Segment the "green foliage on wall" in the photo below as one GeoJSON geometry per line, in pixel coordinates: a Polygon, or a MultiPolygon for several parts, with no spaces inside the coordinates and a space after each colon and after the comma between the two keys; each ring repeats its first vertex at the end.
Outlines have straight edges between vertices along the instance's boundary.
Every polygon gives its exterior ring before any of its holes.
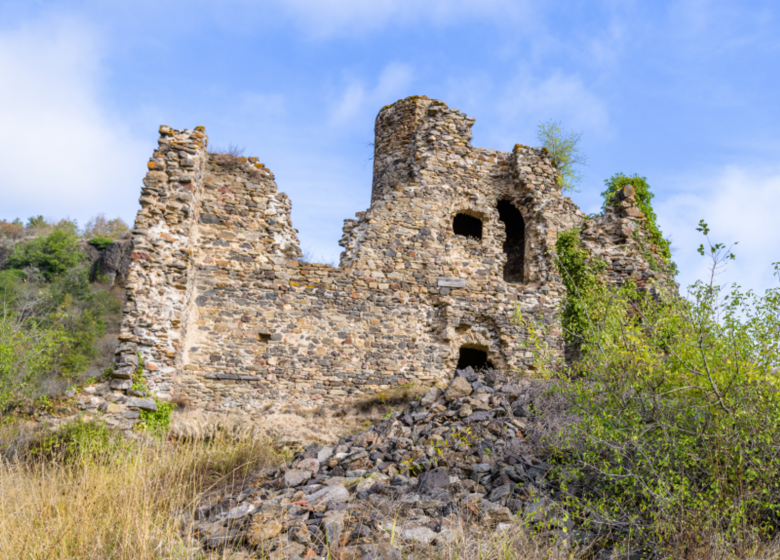
{"type": "Polygon", "coordinates": [[[565,341],[575,344],[581,340],[589,324],[589,318],[582,297],[599,287],[600,283],[598,275],[605,268],[600,261],[590,258],[589,253],[581,246],[579,228],[574,228],[559,234],[556,243],[556,266],[566,289],[566,295],[562,312],[562,324],[565,341]]]}
{"type": "Polygon", "coordinates": [[[93,246],[99,250],[103,250],[113,243],[115,240],[105,237],[95,237],[89,240],[89,244],[93,246]]]}
{"type": "Polygon", "coordinates": [[[654,197],[646,178],[636,174],[629,176],[622,173],[617,173],[605,181],[606,189],[602,194],[604,200],[603,205],[604,210],[610,205],[615,205],[620,202],[614,197],[625,185],[632,185],[636,193],[637,206],[645,215],[644,225],[649,234],[653,244],[657,247],[659,255],[663,257],[665,261],[671,262],[670,242],[664,238],[657,224],[657,216],[652,206],[651,202],[654,197]]]}

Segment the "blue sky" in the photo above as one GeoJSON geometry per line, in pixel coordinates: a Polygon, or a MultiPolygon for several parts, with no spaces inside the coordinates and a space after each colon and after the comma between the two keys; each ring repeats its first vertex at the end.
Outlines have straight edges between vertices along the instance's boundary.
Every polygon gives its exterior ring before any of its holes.
{"type": "Polygon", "coordinates": [[[582,150],[590,157],[581,191],[571,196],[585,212],[597,212],[604,180],[617,172],[644,174],[656,194],[655,205],[663,232],[672,238],[683,285],[702,274],[705,263],[696,253],[698,219],[709,221],[716,241],[739,241],[736,261],[720,279],[762,289],[775,284],[769,264],[780,260],[780,6],[777,1],[595,1],[335,0],[64,2],[0,0],[0,219],[36,215],[77,218],[81,224],[100,211],[133,222],[146,161],[155,146],[159,124],[182,128],[205,125],[213,145],[237,144],[266,164],[293,201],[293,218],[304,248],[327,260],[338,255],[342,221],[369,206],[373,123],[380,107],[413,93],[441,99],[475,118],[474,145],[509,150],[515,143],[534,144],[537,123],[553,118],[582,134],[582,150]]]}

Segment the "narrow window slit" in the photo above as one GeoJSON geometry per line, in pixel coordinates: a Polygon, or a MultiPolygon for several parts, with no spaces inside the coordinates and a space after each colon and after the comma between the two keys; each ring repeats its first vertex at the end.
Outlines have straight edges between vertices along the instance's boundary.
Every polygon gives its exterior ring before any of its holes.
{"type": "Polygon", "coordinates": [[[508,200],[500,200],[497,206],[500,221],[505,225],[506,239],[503,245],[503,250],[507,257],[507,261],[504,267],[503,277],[506,282],[515,283],[522,283],[524,279],[525,241],[525,225],[521,212],[508,200]]]}

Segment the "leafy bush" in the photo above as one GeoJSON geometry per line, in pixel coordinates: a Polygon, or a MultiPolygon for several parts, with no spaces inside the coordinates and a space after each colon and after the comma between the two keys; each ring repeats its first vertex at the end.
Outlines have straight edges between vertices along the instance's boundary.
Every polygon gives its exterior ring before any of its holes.
{"type": "Polygon", "coordinates": [[[73,231],[74,223],[66,220],[61,228],[16,246],[8,261],[10,269],[0,272],[0,311],[3,315],[0,327],[0,414],[13,403],[35,397],[47,387],[58,387],[60,381],[71,382],[88,369],[98,356],[98,341],[106,334],[107,322],[116,329],[120,312],[119,302],[111,292],[93,287],[89,280],[89,268],[78,248],[78,238],[73,231]]]}
{"type": "Polygon", "coordinates": [[[114,241],[113,239],[105,237],[95,237],[90,239],[88,243],[93,246],[99,250],[103,250],[113,243],[114,241]]]}
{"type": "MultiPolygon", "coordinates": [[[[580,282],[578,296],[584,319],[580,359],[563,370],[569,382],[557,385],[579,420],[565,430],[556,442],[557,481],[561,489],[560,498],[585,528],[637,546],[650,546],[674,556],[702,557],[716,541],[738,548],[755,537],[772,539],[780,528],[780,390],[780,288],[769,289],[762,297],[733,285],[728,291],[711,282],[698,282],[689,288],[686,298],[661,294],[653,297],[628,283],[619,288],[596,281],[580,282]]],[[[700,251],[710,256],[715,271],[734,256],[725,246],[708,242],[709,249],[700,251]]],[[[774,267],[780,279],[780,262],[774,267]]],[[[699,228],[707,235],[706,223],[699,228]]]]}
{"type": "Polygon", "coordinates": [[[29,267],[34,267],[41,271],[47,280],[49,280],[75,266],[83,260],[84,256],[78,249],[78,237],[73,233],[60,229],[56,229],[48,234],[24,243],[17,244],[6,262],[6,267],[13,269],[23,269],[29,267]]]}

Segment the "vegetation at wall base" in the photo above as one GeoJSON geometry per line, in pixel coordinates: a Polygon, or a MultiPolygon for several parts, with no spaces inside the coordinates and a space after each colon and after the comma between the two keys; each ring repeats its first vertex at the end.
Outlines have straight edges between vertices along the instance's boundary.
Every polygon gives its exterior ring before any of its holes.
{"type": "MultiPolygon", "coordinates": [[[[716,284],[717,272],[734,257],[729,248],[709,241],[709,229],[701,222],[699,229],[707,238],[700,252],[711,259],[711,276],[689,287],[686,297],[642,292],[629,282],[621,286],[607,285],[594,276],[583,282],[583,256],[576,252],[573,234],[563,234],[558,263],[577,290],[575,321],[570,324],[581,334],[578,361],[548,374],[567,379],[556,386],[577,419],[550,441],[560,502],[582,528],[601,538],[620,543],[627,550],[651,549],[657,557],[702,558],[721,545],[740,555],[778,537],[780,527],[780,288],[769,289],[762,296],[735,286],[726,289],[716,284]]],[[[774,268],[780,280],[780,262],[774,268]]]]}
{"type": "MultiPolygon", "coordinates": [[[[140,410],[140,416],[141,422],[137,428],[147,432],[158,438],[162,438],[167,435],[171,424],[173,410],[176,406],[174,402],[164,401],[152,395],[158,410],[140,410]]],[[[135,375],[133,377],[133,383],[130,389],[148,395],[152,394],[143,376],[144,364],[142,357],[138,354],[138,364],[135,375]]]]}

